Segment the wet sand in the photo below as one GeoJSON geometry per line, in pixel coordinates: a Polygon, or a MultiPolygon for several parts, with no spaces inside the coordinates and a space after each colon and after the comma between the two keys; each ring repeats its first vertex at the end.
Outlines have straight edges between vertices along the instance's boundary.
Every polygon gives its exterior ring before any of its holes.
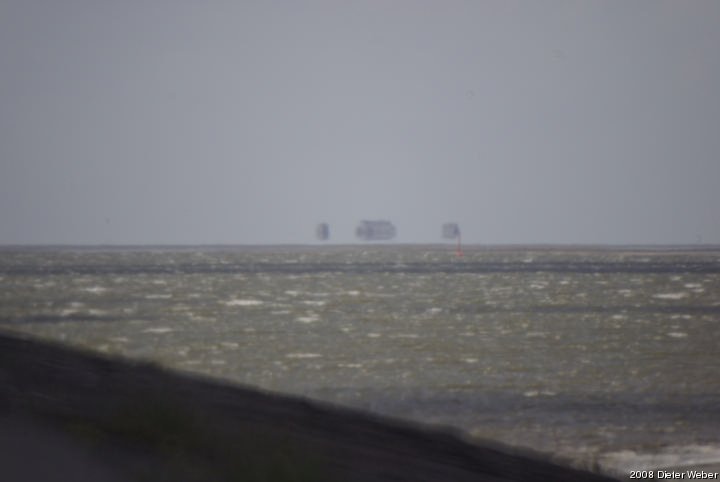
{"type": "Polygon", "coordinates": [[[0,479],[10,482],[30,480],[115,482],[128,480],[177,481],[233,480],[254,481],[559,481],[610,481],[607,477],[557,465],[536,454],[522,453],[491,443],[479,445],[456,433],[293,397],[284,396],[163,369],[149,363],[106,357],[0,332],[0,479]]]}

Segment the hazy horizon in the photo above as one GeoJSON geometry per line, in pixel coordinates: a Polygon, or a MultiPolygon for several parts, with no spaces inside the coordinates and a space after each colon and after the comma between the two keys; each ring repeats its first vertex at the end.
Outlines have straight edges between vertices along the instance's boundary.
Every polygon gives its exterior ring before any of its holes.
{"type": "Polygon", "coordinates": [[[0,245],[242,245],[315,244],[315,225],[326,221],[332,230],[329,244],[358,243],[353,230],[362,219],[388,219],[398,228],[396,243],[441,243],[441,223],[458,222],[467,244],[720,245],[720,95],[720,2],[644,0],[635,2],[498,1],[296,2],[121,2],[5,0],[0,6],[0,205],[0,245]]]}
{"type": "MultiPolygon", "coordinates": [[[[230,250],[257,249],[261,251],[279,249],[312,249],[323,248],[334,249],[357,248],[387,248],[408,247],[445,249],[450,253],[456,253],[457,240],[417,241],[366,241],[357,239],[345,242],[321,241],[315,239],[305,242],[233,243],[6,243],[0,244],[0,250],[41,250],[45,248],[64,250],[121,250],[166,249],[183,251],[187,249],[204,248],[211,250],[230,250]]],[[[475,249],[491,251],[496,250],[502,251],[519,249],[571,251],[592,249],[599,251],[619,251],[626,250],[644,252],[687,252],[720,251],[720,243],[697,242],[693,243],[548,243],[541,242],[531,243],[493,243],[471,242],[467,243],[463,241],[461,245],[464,252],[475,249]]]]}

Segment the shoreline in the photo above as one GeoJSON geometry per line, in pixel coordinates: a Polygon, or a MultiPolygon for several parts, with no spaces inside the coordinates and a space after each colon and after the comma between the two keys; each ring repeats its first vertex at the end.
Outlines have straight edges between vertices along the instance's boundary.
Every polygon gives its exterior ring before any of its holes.
{"type": "Polygon", "coordinates": [[[93,481],[137,480],[271,480],[426,481],[610,481],[610,477],[561,466],[540,455],[494,444],[474,445],[462,434],[290,396],[269,393],[189,374],[174,372],[149,363],[105,356],[0,331],[0,433],[0,459],[5,481],[29,480],[28,475],[38,468],[30,462],[43,457],[46,470],[55,459],[56,469],[48,471],[63,477],[73,471],[93,474],[93,481]],[[28,441],[10,434],[24,434],[28,441]]]}

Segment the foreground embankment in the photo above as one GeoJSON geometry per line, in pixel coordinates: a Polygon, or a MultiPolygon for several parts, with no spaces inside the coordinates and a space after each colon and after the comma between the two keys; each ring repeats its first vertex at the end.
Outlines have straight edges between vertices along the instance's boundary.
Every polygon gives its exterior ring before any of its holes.
{"type": "Polygon", "coordinates": [[[343,408],[263,392],[166,370],[151,364],[96,355],[9,334],[0,334],[0,479],[7,481],[35,480],[110,481],[136,480],[163,481],[406,481],[605,481],[606,477],[559,466],[534,455],[515,453],[500,446],[470,444],[458,434],[423,427],[343,408]]]}

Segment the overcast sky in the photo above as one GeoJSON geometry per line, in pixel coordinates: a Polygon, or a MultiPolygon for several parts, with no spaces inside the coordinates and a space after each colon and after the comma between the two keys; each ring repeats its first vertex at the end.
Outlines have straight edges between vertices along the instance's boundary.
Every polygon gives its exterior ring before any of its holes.
{"type": "Polygon", "coordinates": [[[397,242],[439,242],[442,222],[458,221],[469,243],[720,243],[720,1],[713,1],[282,1],[0,0],[0,243],[182,243],[313,243],[316,223],[329,222],[334,242],[354,242],[354,228],[361,219],[390,219],[398,228],[397,242]]]}

